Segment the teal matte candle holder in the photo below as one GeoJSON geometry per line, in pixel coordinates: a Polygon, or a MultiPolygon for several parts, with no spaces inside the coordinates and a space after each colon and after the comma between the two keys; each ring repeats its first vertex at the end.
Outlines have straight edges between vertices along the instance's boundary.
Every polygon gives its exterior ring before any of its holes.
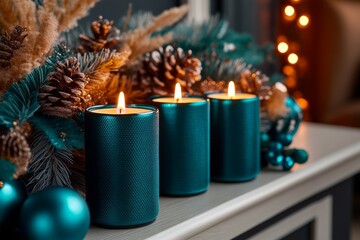
{"type": "Polygon", "coordinates": [[[86,164],[86,198],[90,211],[92,224],[107,228],[130,228],[146,225],[156,220],[159,210],[159,113],[155,107],[142,105],[129,105],[129,113],[121,114],[111,113],[115,106],[103,106],[88,107],[85,114],[85,142],[86,164]],[[137,113],[138,109],[145,112],[137,113]]]}
{"type": "Polygon", "coordinates": [[[159,108],[160,116],[160,192],[162,195],[177,196],[189,196],[199,194],[205,192],[208,188],[210,180],[210,136],[209,129],[210,125],[209,112],[209,105],[208,101],[202,98],[188,97],[176,103],[173,98],[162,98],[156,97],[151,100],[159,108]]]}
{"type": "Polygon", "coordinates": [[[207,95],[210,101],[211,145],[211,180],[222,182],[240,182],[254,179],[260,173],[260,102],[256,95],[236,93],[235,97],[231,99],[221,93],[219,94],[215,93],[207,95]]]}

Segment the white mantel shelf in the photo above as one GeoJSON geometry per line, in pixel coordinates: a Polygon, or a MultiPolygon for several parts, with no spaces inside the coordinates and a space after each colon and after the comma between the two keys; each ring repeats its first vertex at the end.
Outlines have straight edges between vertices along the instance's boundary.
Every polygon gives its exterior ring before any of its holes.
{"type": "Polygon", "coordinates": [[[212,182],[208,191],[204,194],[192,197],[182,198],[160,197],[160,213],[156,221],[150,225],[144,227],[126,230],[108,229],[91,227],[85,239],[124,239],[128,240],[151,239],[167,240],[174,239],[230,239],[248,230],[292,206],[352,176],[360,171],[360,129],[342,127],[309,123],[302,123],[293,143],[293,147],[306,149],[310,156],[307,164],[294,166],[290,173],[276,170],[263,169],[260,174],[255,180],[244,183],[218,183],[212,182]]]}

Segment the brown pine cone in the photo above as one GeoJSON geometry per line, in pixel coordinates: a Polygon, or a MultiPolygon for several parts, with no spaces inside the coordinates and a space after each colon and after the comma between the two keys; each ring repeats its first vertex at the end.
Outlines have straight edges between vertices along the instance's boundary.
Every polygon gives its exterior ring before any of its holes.
{"type": "Polygon", "coordinates": [[[79,48],[79,52],[83,53],[86,52],[95,52],[108,48],[112,49],[118,42],[118,38],[116,37],[111,37],[117,30],[111,25],[113,25],[113,21],[109,21],[106,19],[104,19],[100,16],[98,20],[91,23],[91,29],[93,36],[93,37],[82,34],[79,35],[80,41],[81,46],[79,48]]]}
{"type": "Polygon", "coordinates": [[[20,128],[16,127],[11,129],[7,134],[1,136],[0,141],[0,157],[4,159],[8,160],[13,163],[16,167],[16,171],[14,174],[14,178],[16,178],[25,173],[26,173],[28,164],[31,157],[31,151],[28,143],[25,136],[21,134],[20,128]]]}
{"type": "Polygon", "coordinates": [[[191,51],[184,52],[182,48],[177,48],[175,49],[170,45],[164,48],[166,49],[160,48],[158,49],[146,54],[143,59],[142,66],[138,72],[139,88],[151,94],[149,95],[170,95],[174,93],[176,83],[180,83],[183,91],[192,94],[193,92],[192,85],[201,80],[201,61],[197,58],[193,57],[191,51]]]}
{"type": "Polygon", "coordinates": [[[73,116],[80,111],[84,110],[89,100],[85,90],[84,89],[88,81],[86,78],[84,73],[80,72],[80,65],[76,57],[70,57],[63,63],[59,62],[55,69],[55,71],[50,73],[47,78],[47,82],[40,90],[39,98],[41,105],[40,111],[46,115],[62,117],[68,118],[73,116]]]}
{"type": "Polygon", "coordinates": [[[22,33],[26,32],[26,28],[20,27],[22,26],[17,25],[10,34],[6,32],[0,36],[0,67],[4,68],[10,66],[10,61],[13,56],[14,56],[14,52],[21,47],[23,42],[27,35],[22,33]]]}
{"type": "Polygon", "coordinates": [[[264,84],[269,80],[267,76],[263,74],[262,75],[259,71],[253,72],[252,72],[248,69],[246,69],[241,75],[239,83],[240,90],[243,92],[247,93],[256,94],[260,99],[261,100],[268,100],[270,97],[272,93],[271,92],[271,87],[264,84]]]}

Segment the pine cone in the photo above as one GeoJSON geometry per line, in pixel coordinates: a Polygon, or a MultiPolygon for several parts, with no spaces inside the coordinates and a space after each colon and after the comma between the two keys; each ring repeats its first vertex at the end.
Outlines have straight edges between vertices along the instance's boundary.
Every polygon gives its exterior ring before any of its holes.
{"type": "Polygon", "coordinates": [[[180,83],[183,91],[193,94],[192,85],[201,80],[201,63],[199,59],[192,56],[192,52],[190,51],[184,52],[182,48],[177,48],[175,49],[171,46],[167,46],[165,49],[161,48],[158,49],[146,54],[143,59],[142,66],[138,72],[139,88],[144,90],[147,93],[153,95],[169,95],[174,93],[176,83],[180,83]]]}
{"type": "Polygon", "coordinates": [[[68,118],[74,116],[78,112],[84,110],[89,100],[85,90],[84,89],[88,81],[86,78],[84,73],[80,72],[80,65],[76,57],[70,57],[63,63],[59,62],[55,69],[55,71],[50,73],[47,78],[47,84],[42,87],[39,96],[41,107],[40,111],[46,115],[62,117],[68,118]]]}
{"type": "Polygon", "coordinates": [[[93,21],[91,25],[91,30],[93,34],[93,37],[82,34],[79,35],[80,41],[81,46],[79,48],[79,52],[83,53],[86,52],[95,52],[108,48],[112,49],[118,42],[118,38],[116,37],[109,37],[111,36],[117,31],[116,29],[112,27],[113,23],[113,21],[108,21],[107,19],[103,19],[101,15],[97,21],[93,21]]]}
{"type": "Polygon", "coordinates": [[[14,56],[14,52],[22,46],[22,43],[27,35],[28,34],[23,34],[26,30],[27,29],[22,27],[18,25],[17,25],[10,34],[7,32],[0,36],[0,67],[4,68],[10,66],[10,61],[13,56],[14,56]]]}
{"type": "Polygon", "coordinates": [[[241,75],[240,81],[239,82],[239,86],[241,91],[247,93],[256,94],[260,99],[261,100],[267,100],[270,98],[271,92],[271,87],[264,84],[269,80],[267,76],[263,74],[262,75],[259,71],[255,72],[251,72],[250,70],[246,69],[241,75]]]}
{"type": "Polygon", "coordinates": [[[24,135],[21,134],[20,128],[16,127],[11,129],[6,135],[2,135],[0,139],[0,157],[4,159],[8,160],[13,163],[16,167],[16,171],[13,178],[16,178],[25,173],[26,173],[28,164],[31,157],[31,151],[28,143],[24,135]]]}

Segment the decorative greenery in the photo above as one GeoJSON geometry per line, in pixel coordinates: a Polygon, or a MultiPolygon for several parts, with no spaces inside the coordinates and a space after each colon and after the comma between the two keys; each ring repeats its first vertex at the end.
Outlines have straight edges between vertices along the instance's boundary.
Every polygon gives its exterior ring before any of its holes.
{"type": "Polygon", "coordinates": [[[62,150],[57,149],[53,146],[51,142],[44,132],[37,131],[32,134],[30,141],[31,142],[32,156],[32,161],[30,166],[28,170],[29,178],[28,185],[32,191],[38,191],[47,187],[52,186],[66,186],[71,187],[70,174],[71,176],[70,170],[69,172],[68,164],[73,164],[72,155],[70,151],[64,149],[62,150]]]}
{"type": "Polygon", "coordinates": [[[54,148],[58,150],[64,150],[71,151],[74,149],[82,149],[84,146],[84,134],[76,122],[72,119],[67,119],[56,117],[44,116],[39,114],[35,114],[29,121],[34,127],[44,133],[47,137],[54,148]]]}

